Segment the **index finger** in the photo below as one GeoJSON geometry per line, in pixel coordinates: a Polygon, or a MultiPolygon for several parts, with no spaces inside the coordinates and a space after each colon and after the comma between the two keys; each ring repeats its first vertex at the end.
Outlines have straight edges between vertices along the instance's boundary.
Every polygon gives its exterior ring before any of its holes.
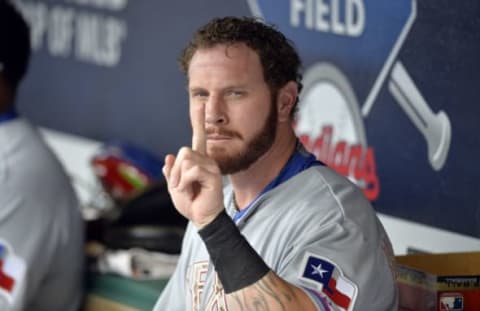
{"type": "Polygon", "coordinates": [[[205,105],[202,104],[192,107],[190,116],[191,120],[193,134],[192,135],[192,148],[193,150],[205,155],[206,153],[206,142],[205,119],[205,105]]]}

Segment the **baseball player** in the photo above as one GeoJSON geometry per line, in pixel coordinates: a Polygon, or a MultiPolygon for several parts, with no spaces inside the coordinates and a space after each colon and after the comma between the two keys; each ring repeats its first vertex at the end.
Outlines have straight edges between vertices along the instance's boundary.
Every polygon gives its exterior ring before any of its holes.
{"type": "Polygon", "coordinates": [[[30,52],[28,27],[22,17],[8,1],[0,0],[0,311],[24,310],[47,311],[59,310],[66,311],[78,310],[81,303],[83,288],[83,222],[76,197],[68,179],[58,161],[47,146],[34,126],[27,120],[18,114],[14,106],[14,101],[17,88],[26,71],[30,52]]]}
{"type": "Polygon", "coordinates": [[[176,155],[166,155],[164,170],[171,196],[177,210],[190,220],[183,243],[181,257],[175,272],[155,306],[154,311],[169,310],[397,310],[397,292],[393,270],[392,249],[388,238],[372,207],[357,187],[318,161],[304,149],[295,136],[292,125],[293,117],[301,87],[299,70],[301,63],[296,51],[285,37],[273,28],[254,19],[227,17],[214,19],[198,30],[181,56],[181,65],[187,76],[190,105],[190,117],[193,130],[192,147],[182,147],[176,155]]]}

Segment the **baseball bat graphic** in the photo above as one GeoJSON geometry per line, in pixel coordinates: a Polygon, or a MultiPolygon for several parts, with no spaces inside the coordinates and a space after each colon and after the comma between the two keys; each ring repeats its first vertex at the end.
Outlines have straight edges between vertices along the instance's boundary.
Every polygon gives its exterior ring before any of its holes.
{"type": "Polygon", "coordinates": [[[428,156],[431,166],[437,171],[441,170],[445,163],[449,150],[451,138],[451,126],[450,121],[446,113],[442,110],[435,114],[428,105],[401,62],[397,61],[393,67],[389,83],[389,89],[391,93],[410,119],[423,135],[427,142],[428,156]]]}

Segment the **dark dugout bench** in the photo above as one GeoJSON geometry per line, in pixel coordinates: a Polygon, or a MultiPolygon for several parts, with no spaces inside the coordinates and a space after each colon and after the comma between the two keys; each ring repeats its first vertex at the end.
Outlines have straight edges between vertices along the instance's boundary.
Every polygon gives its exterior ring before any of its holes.
{"type": "MultiPolygon", "coordinates": [[[[164,184],[160,183],[155,185],[124,205],[120,207],[120,215],[112,221],[111,217],[87,222],[87,245],[86,250],[87,254],[96,253],[89,250],[89,242],[98,243],[104,246],[109,250],[125,250],[136,248],[168,254],[179,254],[185,228],[187,223],[186,219],[179,215],[174,208],[164,184]]],[[[168,277],[151,279],[131,278],[112,273],[100,273],[95,269],[91,269],[92,257],[88,256],[90,261],[86,279],[86,290],[83,311],[111,311],[152,310],[163,289],[168,281],[168,277]]]]}

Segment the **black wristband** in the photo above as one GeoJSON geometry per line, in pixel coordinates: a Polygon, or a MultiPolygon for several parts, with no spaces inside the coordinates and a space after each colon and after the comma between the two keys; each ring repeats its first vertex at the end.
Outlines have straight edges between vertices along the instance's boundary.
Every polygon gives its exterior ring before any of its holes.
{"type": "Polygon", "coordinates": [[[256,282],[265,276],[270,270],[270,269],[242,235],[232,219],[228,216],[226,212],[222,211],[211,223],[207,225],[198,232],[206,246],[216,271],[226,293],[228,294],[246,287],[256,282]]]}

